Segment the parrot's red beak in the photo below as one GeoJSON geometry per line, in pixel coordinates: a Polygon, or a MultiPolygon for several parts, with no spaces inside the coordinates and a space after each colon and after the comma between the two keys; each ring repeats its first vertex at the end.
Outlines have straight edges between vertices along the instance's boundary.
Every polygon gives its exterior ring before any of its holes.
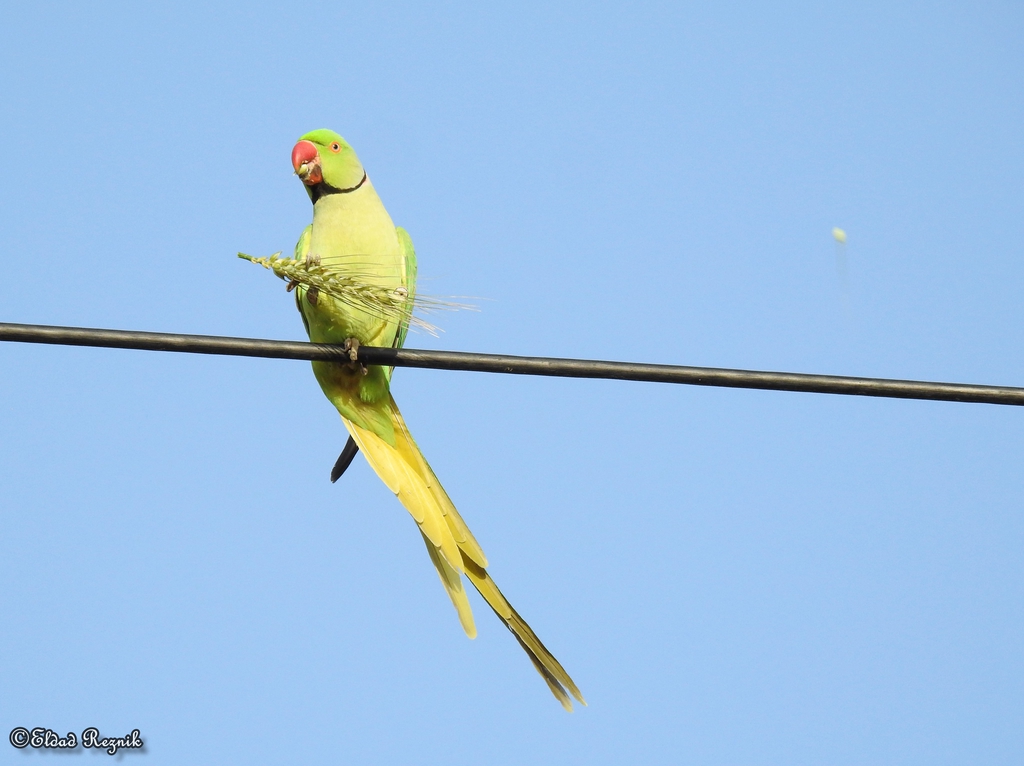
{"type": "Polygon", "coordinates": [[[320,155],[315,145],[309,141],[303,140],[298,142],[292,150],[291,159],[295,172],[306,185],[312,186],[323,181],[320,155]]]}

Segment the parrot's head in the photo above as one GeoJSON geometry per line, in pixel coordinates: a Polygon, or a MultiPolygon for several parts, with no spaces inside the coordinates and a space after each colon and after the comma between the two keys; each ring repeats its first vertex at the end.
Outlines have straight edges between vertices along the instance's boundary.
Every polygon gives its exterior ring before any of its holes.
{"type": "Polygon", "coordinates": [[[319,128],[302,136],[292,150],[291,159],[296,174],[301,179],[314,203],[323,195],[333,193],[347,193],[360,187],[366,181],[366,174],[353,149],[335,132],[319,128]]]}

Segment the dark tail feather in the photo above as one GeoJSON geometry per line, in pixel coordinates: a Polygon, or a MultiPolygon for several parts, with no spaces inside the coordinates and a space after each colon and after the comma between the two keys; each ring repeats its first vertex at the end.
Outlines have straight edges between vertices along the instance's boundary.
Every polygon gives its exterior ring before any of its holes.
{"type": "Polygon", "coordinates": [[[347,469],[358,452],[360,450],[351,435],[347,441],[341,454],[335,464],[330,475],[330,479],[332,483],[336,482],[347,469]]]}

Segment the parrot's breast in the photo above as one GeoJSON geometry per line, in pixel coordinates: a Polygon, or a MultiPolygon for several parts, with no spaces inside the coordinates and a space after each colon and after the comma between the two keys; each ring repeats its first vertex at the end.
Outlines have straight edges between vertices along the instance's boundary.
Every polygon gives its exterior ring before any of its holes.
{"type": "Polygon", "coordinates": [[[313,342],[340,343],[352,337],[367,345],[390,346],[397,334],[402,318],[385,299],[405,286],[404,257],[395,226],[368,179],[359,189],[349,194],[332,194],[321,198],[315,203],[313,221],[307,256],[343,279],[346,288],[335,295],[326,295],[300,288],[299,300],[313,342]]]}

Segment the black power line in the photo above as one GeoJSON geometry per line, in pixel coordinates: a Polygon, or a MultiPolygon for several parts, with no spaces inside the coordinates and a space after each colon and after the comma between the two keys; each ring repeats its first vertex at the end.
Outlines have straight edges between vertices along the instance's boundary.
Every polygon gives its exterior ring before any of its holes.
{"type": "MultiPolygon", "coordinates": [[[[358,360],[364,364],[512,374],[628,380],[723,387],[1010,405],[1024,406],[1024,388],[965,384],[667,365],[388,348],[363,346],[358,349],[358,360]]],[[[317,361],[350,361],[347,352],[340,346],[302,342],[195,335],[0,323],[0,341],[103,347],[317,361]]]]}

